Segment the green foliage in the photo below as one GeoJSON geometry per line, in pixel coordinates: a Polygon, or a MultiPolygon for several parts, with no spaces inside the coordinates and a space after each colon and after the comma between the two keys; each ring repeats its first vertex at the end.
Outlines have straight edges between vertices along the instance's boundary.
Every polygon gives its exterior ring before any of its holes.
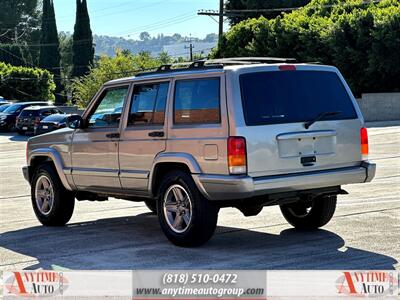
{"type": "Polygon", "coordinates": [[[73,46],[73,41],[72,36],[66,34],[62,32],[59,35],[60,46],[61,64],[61,76],[64,77],[69,77],[71,73],[73,64],[73,56],[72,52],[73,46]]]}
{"type": "Polygon", "coordinates": [[[132,76],[141,71],[142,70],[154,69],[163,64],[167,64],[172,62],[172,59],[162,52],[158,57],[154,58],[147,52],[142,52],[137,55],[133,55],[127,51],[119,51],[115,57],[103,56],[101,57],[96,66],[91,69],[89,74],[78,79],[74,80],[70,88],[74,98],[71,102],[85,108],[87,105],[103,84],[108,81],[119,78],[132,76]]]}
{"type": "Polygon", "coordinates": [[[39,43],[40,37],[40,31],[38,28],[40,17],[40,9],[38,0],[21,0],[17,1],[13,0],[0,0],[0,61],[20,66],[36,65],[37,61],[39,47],[35,46],[39,43]],[[34,46],[29,46],[33,44],[34,46]]]}
{"type": "Polygon", "coordinates": [[[43,0],[42,28],[41,29],[41,42],[39,64],[40,67],[46,69],[52,73],[55,77],[56,89],[56,102],[61,104],[63,102],[60,93],[62,92],[63,88],[60,77],[61,76],[60,63],[61,58],[60,53],[60,46],[56,22],[54,9],[54,5],[52,0],[43,0]]]}
{"type": "Polygon", "coordinates": [[[295,57],[299,62],[320,62],[326,64],[334,65],[339,68],[356,94],[367,92],[400,91],[400,3],[396,0],[385,0],[377,4],[365,3],[361,0],[312,0],[308,5],[301,9],[271,20],[264,18],[246,20],[232,27],[222,38],[218,47],[212,52],[212,57],[261,56],[295,57]]]}
{"type": "Polygon", "coordinates": [[[0,94],[7,99],[27,101],[34,100],[46,100],[44,101],[54,100],[54,94],[55,86],[52,74],[46,70],[35,68],[30,68],[17,66],[13,66],[0,62],[0,94]]]}
{"type": "Polygon", "coordinates": [[[227,0],[225,6],[227,10],[255,10],[270,9],[271,11],[243,13],[229,17],[231,25],[234,25],[244,20],[251,18],[259,18],[261,15],[268,19],[272,19],[275,18],[281,14],[281,11],[274,9],[287,8],[294,8],[301,7],[309,3],[312,0],[227,0]]]}
{"type": "Polygon", "coordinates": [[[94,55],[93,38],[91,29],[90,24],[90,20],[86,0],[76,0],[77,5],[76,20],[74,29],[73,42],[73,62],[72,77],[79,77],[87,74],[90,70],[90,66],[93,65],[94,55]]]}

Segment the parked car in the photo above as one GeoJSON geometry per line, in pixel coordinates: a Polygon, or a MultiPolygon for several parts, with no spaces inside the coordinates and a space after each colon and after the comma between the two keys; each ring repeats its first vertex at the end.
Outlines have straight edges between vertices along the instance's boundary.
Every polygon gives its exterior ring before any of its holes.
{"type": "Polygon", "coordinates": [[[54,106],[31,106],[33,107],[28,107],[22,110],[20,114],[16,119],[16,129],[18,133],[22,135],[29,131],[30,132],[34,132],[35,128],[40,125],[39,124],[41,120],[51,115],[58,114],[65,114],[61,110],[54,106]]]}
{"type": "Polygon", "coordinates": [[[172,243],[181,246],[198,246],[210,239],[216,227],[219,208],[236,207],[246,216],[254,216],[260,213],[264,206],[279,205],[283,215],[290,224],[299,229],[316,229],[328,223],[334,214],[338,195],[348,193],[341,189],[343,185],[369,182],[374,178],[376,165],[368,161],[368,137],[363,117],[355,99],[343,77],[335,67],[309,64],[295,64],[287,59],[232,58],[195,63],[187,68],[174,69],[165,65],[156,72],[140,74],[135,77],[111,81],[105,84],[83,114],[67,120],[68,128],[30,139],[27,145],[27,166],[22,170],[31,187],[33,209],[39,221],[46,226],[57,226],[66,224],[72,216],[75,200],[105,200],[111,197],[144,202],[157,215],[162,231],[172,243]],[[118,115],[114,109],[124,107],[118,115]]]}
{"type": "Polygon", "coordinates": [[[1,102],[0,103],[0,107],[7,106],[5,105],[9,105],[12,103],[5,101],[1,102]]]}
{"type": "Polygon", "coordinates": [[[0,130],[12,131],[15,130],[15,125],[17,116],[21,113],[22,110],[30,106],[47,106],[50,104],[47,102],[41,102],[37,101],[39,102],[22,102],[13,104],[0,113],[0,130]]]}
{"type": "Polygon", "coordinates": [[[2,112],[10,106],[12,105],[10,104],[1,105],[1,104],[0,102],[0,114],[2,112]]]}
{"type": "Polygon", "coordinates": [[[67,123],[67,119],[72,115],[63,113],[64,114],[54,114],[44,118],[45,119],[41,120],[34,130],[34,135],[38,135],[46,133],[51,132],[58,129],[65,128],[67,123]]]}

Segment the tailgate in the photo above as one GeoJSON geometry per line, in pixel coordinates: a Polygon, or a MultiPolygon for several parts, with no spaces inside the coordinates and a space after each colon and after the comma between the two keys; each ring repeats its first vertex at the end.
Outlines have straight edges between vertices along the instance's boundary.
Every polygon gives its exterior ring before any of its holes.
{"type": "Polygon", "coordinates": [[[363,123],[358,117],[352,100],[339,76],[334,71],[273,71],[242,74],[240,78],[244,115],[247,126],[238,130],[239,135],[245,136],[247,143],[248,174],[254,177],[295,173],[337,168],[359,165],[361,160],[360,145],[360,129],[363,123]],[[309,128],[305,123],[315,121],[309,128]],[[331,113],[324,117],[323,113],[331,113]]]}

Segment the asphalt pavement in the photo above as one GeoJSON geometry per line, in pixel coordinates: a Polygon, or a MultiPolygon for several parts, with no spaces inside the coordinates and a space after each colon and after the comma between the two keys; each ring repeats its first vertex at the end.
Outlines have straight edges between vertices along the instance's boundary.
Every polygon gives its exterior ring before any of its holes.
{"type": "Polygon", "coordinates": [[[343,186],[351,194],[339,196],[338,208],[332,221],[322,229],[312,232],[299,232],[291,228],[283,218],[278,207],[266,207],[259,216],[246,218],[238,210],[231,208],[221,210],[216,234],[205,246],[192,249],[178,248],[169,243],[160,230],[156,216],[150,213],[144,204],[112,199],[106,202],[77,202],[74,214],[68,226],[61,228],[48,228],[41,226],[35,217],[31,207],[29,186],[22,176],[21,168],[25,163],[25,151],[27,138],[6,133],[0,134],[0,270],[30,269],[81,270],[180,269],[335,269],[396,269],[400,269],[400,123],[383,124],[375,122],[369,129],[371,160],[377,163],[377,175],[373,183],[343,186]]]}

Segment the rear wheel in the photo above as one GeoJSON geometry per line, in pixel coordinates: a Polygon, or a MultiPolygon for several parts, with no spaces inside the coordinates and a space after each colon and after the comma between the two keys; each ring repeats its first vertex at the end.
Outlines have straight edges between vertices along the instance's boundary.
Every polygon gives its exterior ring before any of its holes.
{"type": "Polygon", "coordinates": [[[336,196],[322,196],[314,199],[311,203],[299,202],[291,204],[283,205],[280,207],[283,215],[286,220],[294,227],[298,229],[316,229],[325,225],[331,220],[334,214],[336,208],[337,198],[336,196]]]}
{"type": "Polygon", "coordinates": [[[69,221],[73,213],[75,200],[73,193],[65,189],[53,167],[49,164],[41,164],[36,170],[33,176],[31,184],[31,193],[32,205],[37,218],[44,226],[63,226],[69,221]]]}
{"type": "Polygon", "coordinates": [[[160,225],[164,233],[170,241],[176,245],[186,247],[192,247],[199,246],[207,242],[212,236],[216,228],[219,209],[212,203],[203,197],[197,188],[191,177],[186,173],[182,171],[174,171],[167,174],[162,181],[158,195],[157,206],[157,211],[160,225]]]}

